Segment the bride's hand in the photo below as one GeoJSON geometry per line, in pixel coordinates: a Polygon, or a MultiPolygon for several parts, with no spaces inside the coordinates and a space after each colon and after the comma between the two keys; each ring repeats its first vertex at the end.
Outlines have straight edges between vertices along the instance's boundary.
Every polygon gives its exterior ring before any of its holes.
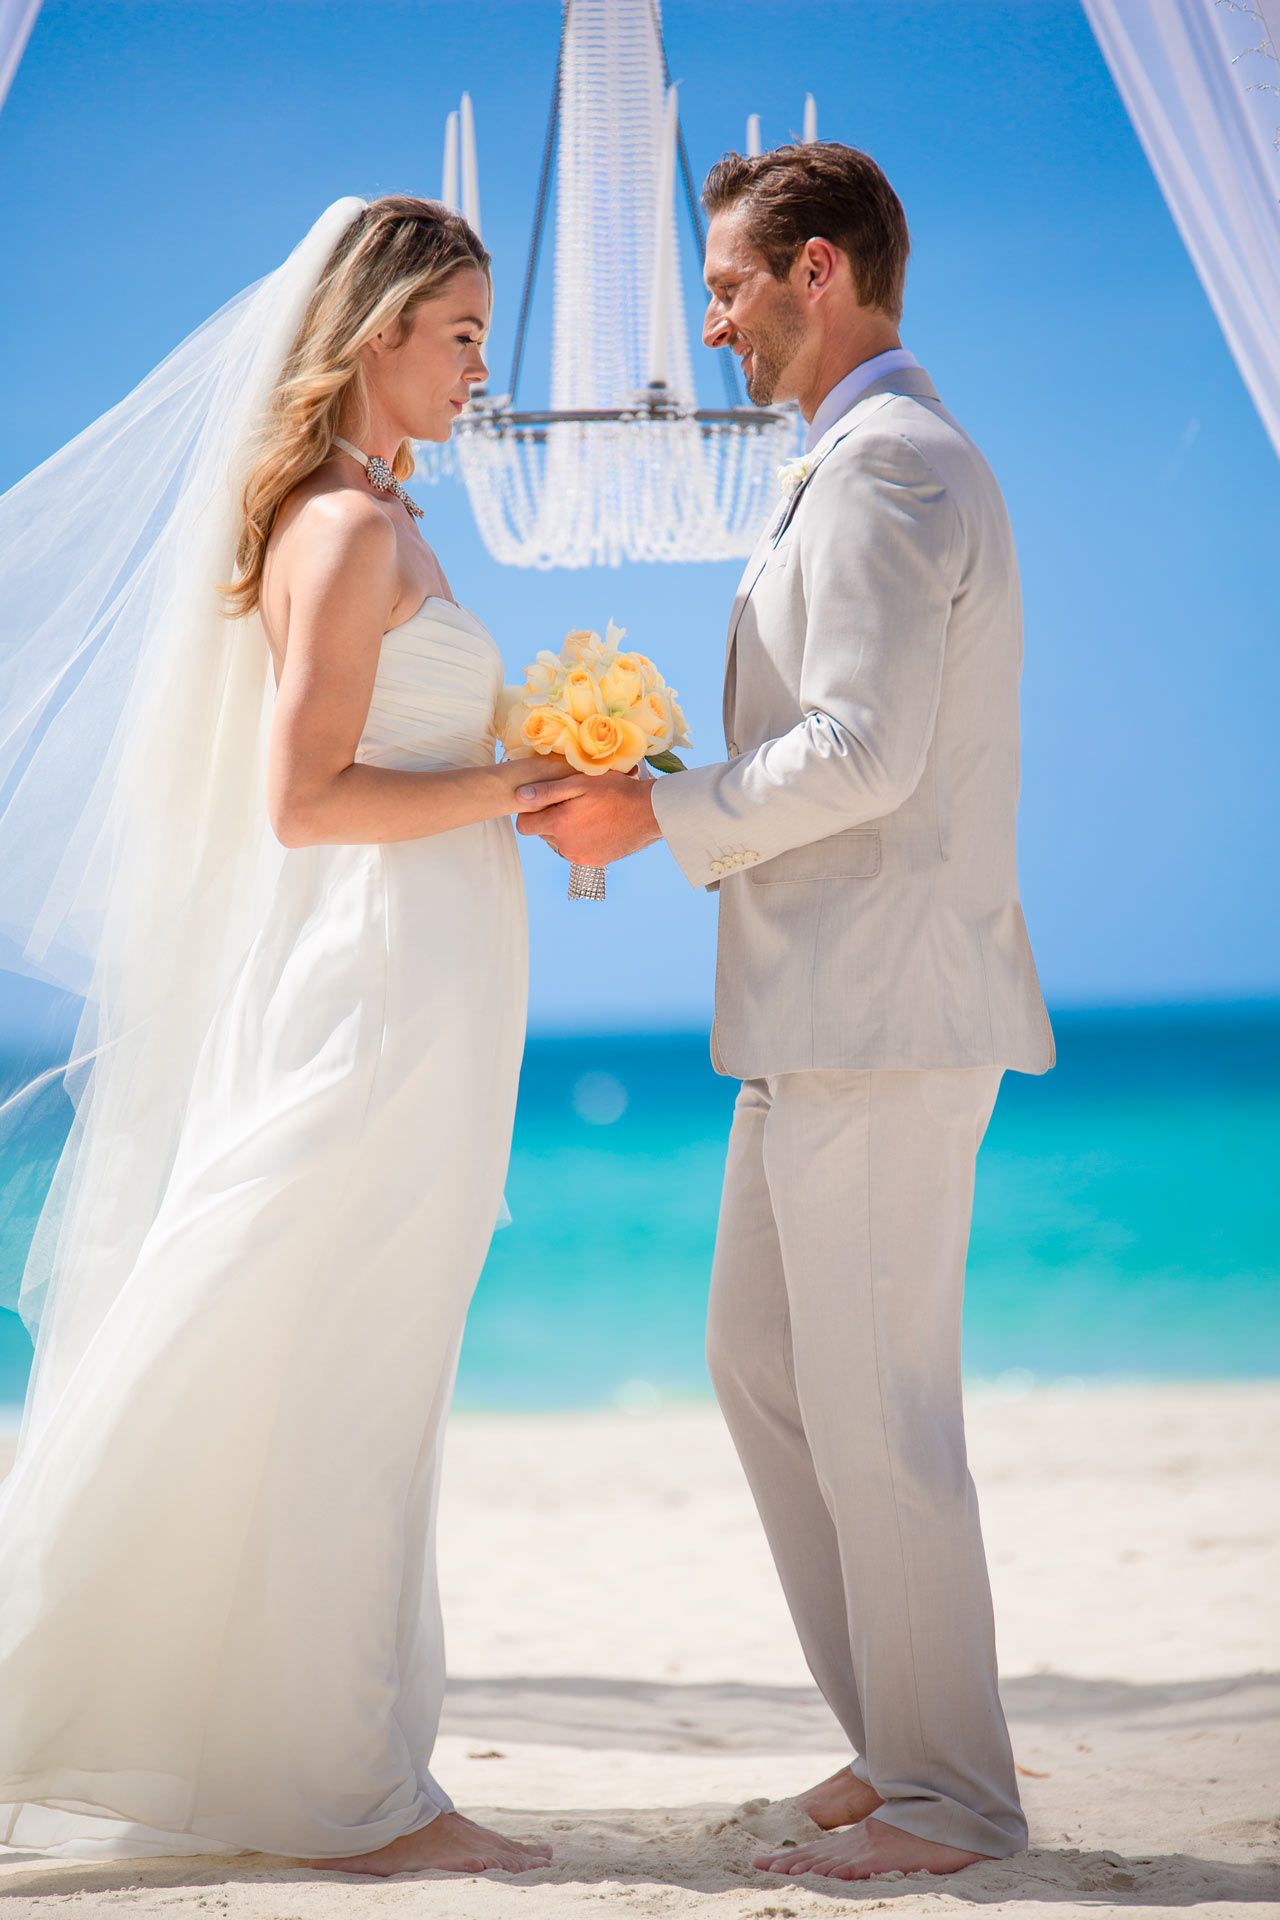
{"type": "Polygon", "coordinates": [[[587,781],[585,776],[578,775],[565,759],[558,755],[533,755],[504,759],[496,763],[494,770],[509,797],[509,810],[514,813],[531,813],[559,803],[585,790],[587,781]],[[516,798],[516,789],[535,782],[541,788],[540,797],[532,801],[516,798]],[[563,787],[565,781],[577,781],[577,786],[563,787]]]}

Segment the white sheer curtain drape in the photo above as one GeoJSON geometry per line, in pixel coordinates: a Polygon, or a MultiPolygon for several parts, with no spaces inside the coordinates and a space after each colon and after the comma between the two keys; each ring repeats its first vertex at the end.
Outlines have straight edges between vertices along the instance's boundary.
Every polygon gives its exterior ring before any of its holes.
{"type": "Polygon", "coordinates": [[[0,106],[4,102],[38,12],[41,0],[0,0],[0,106]]]}
{"type": "Polygon", "coordinates": [[[1127,109],[1272,443],[1280,454],[1280,115],[1280,46],[1271,30],[1280,27],[1280,0],[1083,0],[1083,5],[1127,109]]]}

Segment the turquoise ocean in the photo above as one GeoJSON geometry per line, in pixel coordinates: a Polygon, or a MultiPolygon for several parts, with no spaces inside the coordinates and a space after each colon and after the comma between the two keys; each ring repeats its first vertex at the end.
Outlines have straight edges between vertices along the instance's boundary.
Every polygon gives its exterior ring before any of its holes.
{"type": "MultiPolygon", "coordinates": [[[[995,1381],[1014,1391],[1059,1379],[1248,1378],[1280,1374],[1280,1002],[1057,1013],[1058,1066],[1042,1079],[1007,1073],[980,1158],[965,1312],[965,1370],[969,1382],[995,1381]]],[[[496,1235],[469,1320],[456,1403],[469,1408],[647,1407],[709,1396],[701,1333],[727,1132],[736,1085],[712,1072],[704,1034],[537,1036],[527,1046],[507,1194],[514,1223],[496,1235]]],[[[47,1134],[21,1166],[11,1156],[0,1183],[10,1202],[0,1234],[0,1279],[12,1288],[56,1144],[47,1134]]],[[[0,1409],[21,1403],[30,1354],[24,1329],[12,1313],[0,1313],[0,1409]]]]}

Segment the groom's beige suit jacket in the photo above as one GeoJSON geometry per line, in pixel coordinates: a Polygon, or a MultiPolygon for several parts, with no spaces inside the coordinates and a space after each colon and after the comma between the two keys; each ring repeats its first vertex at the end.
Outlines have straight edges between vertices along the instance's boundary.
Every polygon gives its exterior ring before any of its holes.
{"type": "Polygon", "coordinates": [[[719,938],[712,1054],[717,1070],[745,1080],[807,1069],[999,1067],[1038,1073],[1053,1065],[1054,1046],[1017,893],[1015,826],[1019,781],[1020,588],[1012,534],[999,488],[981,453],[940,403],[927,372],[917,367],[878,380],[816,444],[801,484],[772,517],[743,572],[729,626],[724,698],[727,761],[663,777],[653,789],[659,827],[690,882],[719,890],[719,938]]]}

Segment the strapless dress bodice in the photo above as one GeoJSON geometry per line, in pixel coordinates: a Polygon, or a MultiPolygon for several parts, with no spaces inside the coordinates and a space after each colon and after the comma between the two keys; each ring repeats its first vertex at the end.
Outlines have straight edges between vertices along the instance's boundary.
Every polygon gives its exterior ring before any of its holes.
{"type": "Polygon", "coordinates": [[[454,602],[432,596],[408,620],[384,634],[368,714],[356,755],[358,762],[413,769],[484,765],[494,756],[496,703],[503,681],[502,661],[494,641],[477,617],[454,602]]]}

